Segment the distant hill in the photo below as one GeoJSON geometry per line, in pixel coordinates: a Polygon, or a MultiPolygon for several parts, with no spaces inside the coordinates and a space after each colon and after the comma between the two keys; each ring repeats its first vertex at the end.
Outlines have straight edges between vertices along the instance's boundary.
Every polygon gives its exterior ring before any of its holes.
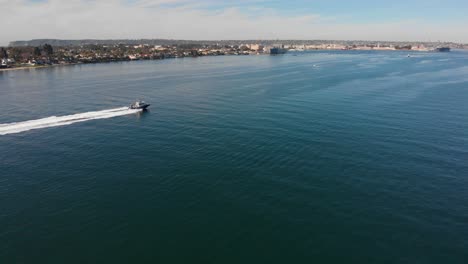
{"type": "Polygon", "coordinates": [[[284,42],[288,42],[290,41],[267,40],[221,40],[217,41],[213,40],[184,40],[162,39],[109,39],[103,40],[93,39],[71,40],[49,39],[33,39],[35,40],[21,41],[14,41],[10,42],[9,46],[15,47],[26,46],[41,46],[45,44],[49,44],[53,46],[73,46],[96,45],[116,45],[120,44],[129,45],[140,45],[144,44],[151,45],[184,45],[188,44],[211,45],[219,44],[223,45],[227,44],[232,45],[237,45],[249,43],[257,43],[270,44],[284,42]]]}
{"type": "Polygon", "coordinates": [[[16,41],[10,42],[9,46],[15,47],[26,46],[41,46],[45,44],[49,44],[53,46],[74,46],[97,45],[116,45],[120,44],[129,45],[139,45],[143,44],[154,45],[191,45],[195,44],[200,45],[213,45],[217,44],[222,45],[236,45],[253,43],[257,43],[265,45],[283,44],[292,45],[303,45],[332,44],[355,45],[374,45],[378,44],[403,46],[408,45],[423,45],[428,47],[441,46],[439,45],[448,46],[454,48],[462,48],[467,45],[453,43],[417,42],[382,41],[358,41],[324,40],[216,40],[182,40],[160,39],[111,39],[103,40],[93,39],[71,40],[49,39],[33,39],[35,40],[21,41],[16,41]]]}
{"type": "Polygon", "coordinates": [[[129,45],[138,45],[142,44],[155,45],[164,45],[187,44],[216,44],[218,41],[204,41],[182,40],[155,39],[111,39],[103,40],[93,39],[71,40],[49,39],[33,39],[35,40],[21,41],[16,41],[10,42],[9,46],[40,46],[45,44],[49,44],[53,46],[72,46],[95,45],[116,45],[120,44],[129,45]]]}

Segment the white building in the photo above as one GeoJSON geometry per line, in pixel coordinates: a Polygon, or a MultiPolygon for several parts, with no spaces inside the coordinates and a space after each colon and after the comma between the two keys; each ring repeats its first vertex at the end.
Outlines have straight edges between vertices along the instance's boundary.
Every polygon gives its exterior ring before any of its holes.
{"type": "Polygon", "coordinates": [[[249,47],[251,50],[258,51],[263,49],[263,46],[259,44],[250,44],[249,47]]]}

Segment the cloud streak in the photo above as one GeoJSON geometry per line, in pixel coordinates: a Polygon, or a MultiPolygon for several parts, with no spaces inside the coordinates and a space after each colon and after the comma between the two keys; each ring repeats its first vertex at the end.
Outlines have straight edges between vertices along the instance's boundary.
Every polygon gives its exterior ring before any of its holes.
{"type": "Polygon", "coordinates": [[[205,0],[196,2],[185,0],[72,0],[44,0],[40,1],[22,0],[0,0],[3,11],[0,20],[0,24],[4,25],[0,39],[0,45],[15,40],[25,40],[39,38],[79,39],[88,38],[106,39],[113,38],[160,38],[206,40],[235,39],[349,39],[372,40],[413,40],[432,41],[441,40],[461,42],[468,42],[468,31],[463,23],[455,24],[443,24],[420,20],[409,20],[393,22],[382,21],[372,24],[350,22],[346,19],[323,16],[317,13],[299,14],[261,7],[262,1],[226,1],[221,4],[217,1],[205,0]]]}

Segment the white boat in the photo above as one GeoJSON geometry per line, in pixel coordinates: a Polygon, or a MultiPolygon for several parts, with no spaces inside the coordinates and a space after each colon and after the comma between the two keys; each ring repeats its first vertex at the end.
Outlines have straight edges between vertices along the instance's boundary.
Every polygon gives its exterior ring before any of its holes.
{"type": "Polygon", "coordinates": [[[147,110],[145,109],[151,105],[146,103],[146,102],[139,100],[137,101],[132,104],[131,104],[129,108],[132,109],[140,109],[147,110]]]}

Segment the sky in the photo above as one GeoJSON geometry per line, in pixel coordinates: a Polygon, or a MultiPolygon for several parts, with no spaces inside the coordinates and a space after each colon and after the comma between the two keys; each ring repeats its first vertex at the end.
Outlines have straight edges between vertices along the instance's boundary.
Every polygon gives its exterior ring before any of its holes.
{"type": "Polygon", "coordinates": [[[0,45],[6,45],[11,41],[44,38],[69,39],[130,39],[153,38],[206,40],[247,39],[304,39],[402,41],[448,41],[468,43],[468,0],[373,0],[291,0],[287,1],[271,0],[110,0],[0,0],[0,45]]]}

